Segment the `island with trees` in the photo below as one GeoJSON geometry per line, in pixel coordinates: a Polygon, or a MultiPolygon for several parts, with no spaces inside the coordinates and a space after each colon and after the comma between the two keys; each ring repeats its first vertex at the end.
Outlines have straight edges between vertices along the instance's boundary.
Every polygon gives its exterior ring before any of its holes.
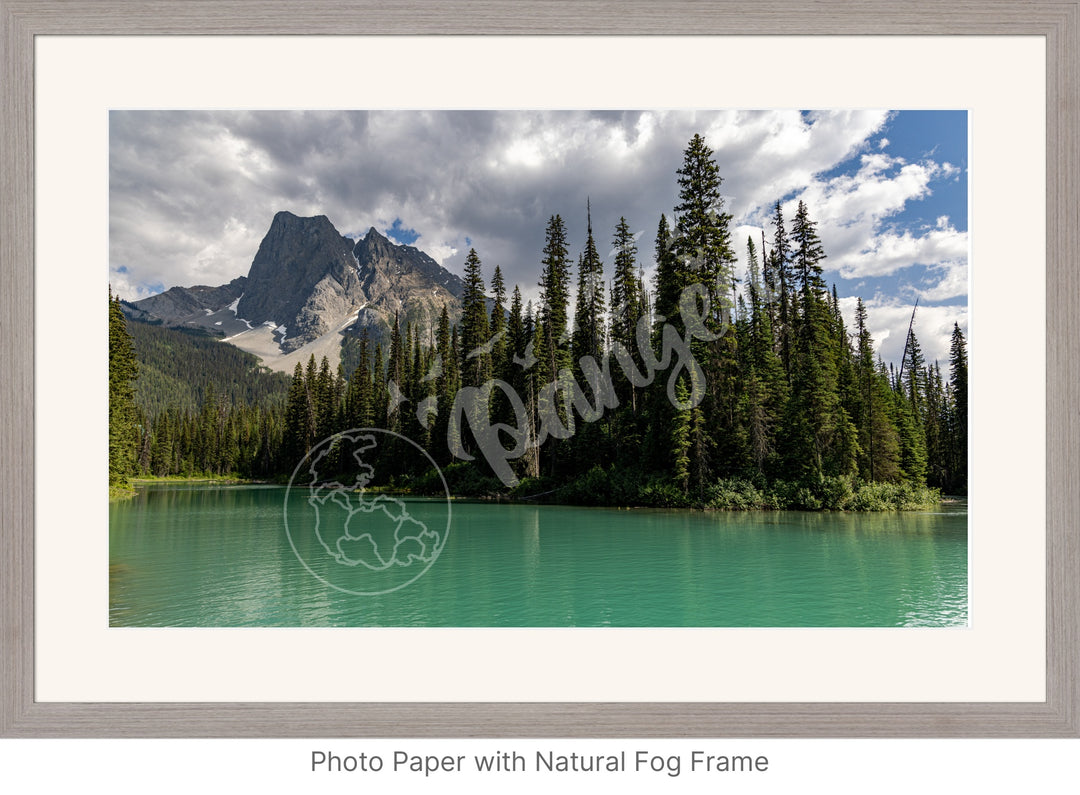
{"type": "MultiPolygon", "coordinates": [[[[479,251],[466,258],[460,320],[453,322],[445,307],[433,335],[397,318],[386,340],[346,335],[338,367],[312,356],[289,376],[260,369],[257,358],[218,340],[130,320],[118,298],[109,296],[109,466],[111,495],[124,494],[133,478],[182,476],[284,481],[318,442],[348,428],[386,428],[428,449],[455,496],[578,504],[733,510],[883,510],[924,508],[967,489],[967,355],[965,334],[954,324],[948,363],[926,362],[912,326],[901,363],[885,365],[876,353],[863,300],[857,300],[853,324],[845,323],[837,293],[822,277],[826,251],[809,208],[801,200],[789,221],[776,201],[770,235],[735,242],[722,197],[719,168],[703,137],[695,134],[676,173],[680,198],[671,218],[660,214],[650,252],[640,251],[626,217],[606,236],[594,230],[586,207],[586,243],[574,262],[563,217],[551,215],[538,261],[539,302],[523,301],[520,285],[509,289],[497,264],[486,275],[479,251]],[[648,384],[638,376],[665,355],[665,334],[686,344],[692,361],[656,373],[648,384]],[[493,440],[516,453],[503,462],[511,477],[495,470],[480,449],[493,440]],[[686,295],[692,295],[701,329],[687,328],[686,295]],[[747,267],[741,280],[735,270],[735,246],[745,246],[747,267]],[[644,257],[655,263],[655,277],[646,281],[644,257]],[[598,254],[610,244],[615,256],[608,264],[598,254]]],[[[389,487],[422,495],[442,488],[436,472],[407,470],[389,445],[378,467],[389,487]]]]}

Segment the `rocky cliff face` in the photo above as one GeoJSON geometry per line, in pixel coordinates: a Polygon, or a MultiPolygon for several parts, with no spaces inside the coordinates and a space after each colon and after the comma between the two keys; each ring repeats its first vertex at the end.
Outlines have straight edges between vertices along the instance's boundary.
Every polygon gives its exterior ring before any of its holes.
{"type": "Polygon", "coordinates": [[[325,215],[302,219],[288,212],[279,212],[275,217],[253,260],[242,297],[235,313],[255,325],[272,324],[281,331],[283,350],[293,350],[328,332],[365,302],[352,249],[353,242],[340,235],[325,215]]]}
{"type": "Polygon", "coordinates": [[[281,354],[295,352],[319,339],[324,349],[329,336],[337,334],[360,334],[365,327],[374,340],[386,338],[395,316],[418,327],[423,342],[432,338],[444,305],[455,322],[460,316],[462,281],[415,247],[394,244],[373,228],[358,242],[342,236],[325,216],[302,218],[288,212],[278,212],[252,261],[248,274],[220,287],[175,287],[159,295],[135,302],[132,306],[146,318],[177,326],[198,327],[224,335],[240,348],[254,332],[272,333],[273,344],[281,354]]]}
{"type": "Polygon", "coordinates": [[[277,327],[285,327],[286,346],[294,348],[329,331],[334,320],[347,314],[355,300],[362,299],[356,264],[351,252],[352,242],[340,235],[326,217],[301,218],[286,212],[279,212],[275,217],[252,262],[243,294],[235,313],[255,325],[272,323],[277,327]]]}
{"type": "Polygon", "coordinates": [[[452,320],[457,320],[460,315],[460,299],[464,286],[460,278],[444,269],[430,257],[414,247],[395,245],[372,227],[362,240],[357,241],[353,249],[362,288],[368,303],[349,333],[359,333],[365,326],[374,338],[388,333],[396,313],[401,323],[412,322],[420,331],[422,340],[427,340],[437,327],[443,305],[447,306],[452,320]]]}
{"type": "Polygon", "coordinates": [[[241,276],[224,285],[217,287],[202,286],[184,287],[175,287],[165,292],[133,303],[150,319],[163,319],[168,320],[192,316],[201,316],[206,314],[206,310],[215,311],[230,304],[242,295],[247,279],[241,276]]]}

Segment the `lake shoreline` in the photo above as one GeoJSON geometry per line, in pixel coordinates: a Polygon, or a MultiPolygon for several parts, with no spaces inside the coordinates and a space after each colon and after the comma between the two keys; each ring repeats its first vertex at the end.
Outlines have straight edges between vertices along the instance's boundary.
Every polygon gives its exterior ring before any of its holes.
{"type": "MultiPolygon", "coordinates": [[[[932,501],[914,501],[900,506],[891,504],[878,504],[873,507],[801,507],[784,504],[732,505],[689,504],[677,505],[623,503],[594,501],[587,503],[546,499],[552,492],[521,497],[505,493],[468,494],[451,494],[449,499],[455,503],[474,504],[577,507],[582,508],[596,507],[625,511],[648,510],[669,510],[699,513],[768,513],[790,511],[815,513],[861,514],[922,512],[945,506],[953,506],[965,503],[967,498],[960,495],[943,495],[932,501]]],[[[131,488],[118,495],[110,494],[110,502],[128,499],[136,495],[136,489],[150,486],[178,484],[237,486],[250,485],[287,487],[287,483],[271,480],[257,480],[229,477],[191,477],[172,476],[159,478],[139,478],[131,480],[131,488]]],[[[366,489],[366,493],[396,497],[436,498],[440,495],[407,488],[380,486],[366,489]]],[[[778,495],[767,493],[767,499],[776,500],[778,495]]]]}
{"type": "Polygon", "coordinates": [[[169,476],[155,477],[150,477],[131,478],[130,483],[134,486],[175,483],[212,483],[230,485],[259,485],[274,484],[272,480],[260,480],[229,476],[169,476]]]}
{"type": "Polygon", "coordinates": [[[704,512],[697,510],[597,510],[572,506],[459,501],[449,508],[442,499],[404,500],[410,525],[440,535],[437,559],[404,558],[398,511],[366,513],[361,536],[341,502],[313,505],[306,493],[288,495],[279,487],[160,484],[141,487],[138,499],[110,506],[109,559],[109,626],[195,627],[264,626],[477,627],[828,627],[965,626],[967,622],[967,513],[962,505],[926,512],[860,514],[833,512],[704,512]],[[334,551],[358,561],[369,560],[372,550],[399,564],[389,568],[343,565],[334,551]]]}

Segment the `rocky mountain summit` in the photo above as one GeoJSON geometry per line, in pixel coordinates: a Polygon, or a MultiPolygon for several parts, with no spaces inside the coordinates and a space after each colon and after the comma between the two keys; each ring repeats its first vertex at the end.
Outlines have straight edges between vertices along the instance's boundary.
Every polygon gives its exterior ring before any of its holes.
{"type": "Polygon", "coordinates": [[[395,244],[372,227],[360,241],[342,236],[326,216],[303,218],[288,212],[277,212],[252,261],[248,274],[219,287],[177,287],[128,305],[127,312],[135,319],[209,331],[261,357],[269,368],[291,371],[292,363],[313,353],[337,360],[343,335],[359,335],[365,328],[373,340],[387,338],[396,315],[401,323],[411,322],[424,339],[432,337],[444,305],[454,322],[460,317],[463,282],[416,247],[395,244]]]}

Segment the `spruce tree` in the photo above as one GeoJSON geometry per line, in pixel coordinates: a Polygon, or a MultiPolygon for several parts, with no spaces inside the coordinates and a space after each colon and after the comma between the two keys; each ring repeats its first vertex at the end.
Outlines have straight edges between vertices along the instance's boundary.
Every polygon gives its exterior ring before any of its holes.
{"type": "Polygon", "coordinates": [[[509,344],[507,326],[506,290],[505,283],[500,267],[496,265],[492,276],[491,285],[493,301],[490,319],[489,329],[492,340],[491,355],[491,368],[492,374],[502,378],[507,367],[509,344]]]}
{"type": "Polygon", "coordinates": [[[585,355],[593,357],[598,363],[602,361],[605,345],[604,315],[605,311],[605,303],[603,281],[603,266],[597,251],[591,224],[591,208],[590,206],[587,221],[587,235],[585,249],[579,261],[577,292],[575,308],[575,325],[573,343],[573,356],[575,367],[585,355]]]}
{"type": "Polygon", "coordinates": [[[337,406],[335,380],[327,356],[322,356],[313,392],[316,415],[316,442],[321,441],[333,433],[337,406]]]}
{"type": "Polygon", "coordinates": [[[899,443],[897,431],[892,419],[891,397],[887,379],[875,365],[873,343],[867,324],[868,314],[860,297],[856,305],[856,353],[854,368],[857,398],[852,416],[858,435],[858,471],[861,478],[867,481],[895,482],[900,480],[899,443]]]}
{"type": "Polygon", "coordinates": [[[290,472],[297,466],[310,449],[312,438],[310,431],[312,424],[309,413],[311,406],[305,384],[304,369],[298,360],[294,370],[286,402],[283,451],[285,468],[290,472]]]}
{"type": "Polygon", "coordinates": [[[451,346],[452,336],[448,309],[445,304],[441,311],[436,338],[437,375],[436,384],[437,412],[432,431],[433,446],[432,453],[439,463],[449,463],[451,459],[449,451],[457,438],[448,436],[450,425],[450,414],[458,387],[456,374],[457,370],[456,352],[451,346]]]}
{"type": "Polygon", "coordinates": [[[394,324],[391,333],[390,347],[385,391],[387,411],[386,415],[387,429],[397,433],[402,433],[402,414],[404,398],[402,387],[405,382],[408,354],[405,347],[405,341],[401,326],[399,313],[395,313],[394,324]]]}
{"type": "Polygon", "coordinates": [[[731,302],[727,297],[732,280],[735,257],[730,244],[730,214],[724,212],[720,186],[722,182],[712,151],[699,134],[695,134],[686,148],[682,166],[677,170],[680,202],[676,209],[676,222],[675,239],[676,251],[693,273],[693,277],[708,290],[714,317],[720,318],[722,311],[731,309],[731,302]]]}
{"type": "Polygon", "coordinates": [[[967,494],[968,444],[968,367],[965,337],[961,331],[958,324],[954,323],[950,348],[950,371],[949,386],[951,395],[950,444],[950,464],[951,476],[948,488],[958,494],[967,494]]]}
{"type": "Polygon", "coordinates": [[[478,387],[491,377],[491,355],[488,349],[491,335],[486,304],[485,286],[483,280],[481,263],[475,249],[470,249],[464,264],[465,275],[462,299],[461,343],[465,358],[463,362],[464,384],[478,387]]]}
{"type": "Polygon", "coordinates": [[[634,350],[636,346],[635,336],[637,321],[640,316],[640,286],[637,280],[637,249],[633,234],[625,217],[621,217],[616,227],[613,245],[615,253],[613,267],[613,279],[611,291],[611,341],[620,343],[629,350],[634,350]]]}
{"type": "Polygon", "coordinates": [[[796,280],[799,286],[803,302],[803,315],[807,314],[806,305],[810,296],[822,299],[825,288],[823,279],[821,262],[826,256],[816,229],[816,223],[810,220],[807,205],[800,199],[793,223],[791,236],[793,245],[792,260],[796,280]]]}
{"type": "Polygon", "coordinates": [[[674,247],[673,238],[666,216],[662,213],[654,241],[654,255],[656,263],[655,282],[655,301],[656,321],[659,327],[665,322],[679,323],[678,311],[680,294],[683,288],[691,283],[687,275],[682,268],[674,247]]]}
{"type": "Polygon", "coordinates": [[[372,367],[370,351],[370,339],[368,329],[364,327],[360,340],[360,355],[359,362],[350,380],[350,388],[352,397],[350,408],[349,426],[356,428],[367,428],[372,426],[373,420],[372,367]]]}
{"type": "Polygon", "coordinates": [[[902,390],[893,390],[892,395],[892,419],[898,433],[899,448],[898,452],[899,476],[904,480],[914,485],[923,485],[925,481],[927,462],[927,456],[925,434],[915,408],[902,390]]]}
{"type": "Polygon", "coordinates": [[[793,326],[795,309],[792,305],[792,294],[793,282],[791,275],[792,251],[784,220],[781,203],[778,199],[775,204],[773,221],[774,229],[773,250],[770,256],[770,266],[766,272],[766,284],[770,306],[775,306],[774,317],[777,325],[774,330],[781,359],[789,384],[791,379],[793,338],[793,326]]]}
{"type": "Polygon", "coordinates": [[[521,292],[519,286],[515,285],[512,295],[507,328],[507,353],[504,370],[501,376],[507,381],[513,383],[513,373],[520,369],[513,361],[513,357],[524,357],[525,350],[529,340],[527,333],[521,292]]]}
{"type": "Polygon", "coordinates": [[[848,475],[855,471],[857,454],[856,432],[841,402],[837,366],[838,343],[832,307],[825,294],[820,261],[826,257],[814,224],[810,219],[805,205],[801,200],[793,223],[792,238],[794,245],[792,259],[799,290],[799,315],[790,317],[797,344],[790,361],[792,387],[787,434],[789,468],[801,477],[816,482],[827,476],[848,475]]]}
{"type": "Polygon", "coordinates": [[[680,202],[676,208],[675,249],[685,273],[684,284],[697,283],[705,288],[710,303],[705,325],[719,337],[709,343],[695,339],[691,346],[702,368],[704,383],[691,385],[691,392],[704,393],[704,400],[691,410],[691,476],[693,489],[701,491],[714,474],[730,475],[745,454],[737,428],[738,394],[738,370],[734,334],[726,333],[733,307],[731,295],[736,282],[733,266],[736,260],[730,241],[731,215],[724,211],[720,187],[722,180],[711,150],[700,135],[694,135],[684,152],[682,167],[677,170],[680,202]]]}
{"type": "Polygon", "coordinates": [[[136,472],[139,434],[134,396],[134,383],[138,375],[138,366],[131,337],[127,329],[127,322],[122,310],[119,297],[114,297],[109,289],[109,480],[110,486],[124,486],[136,472]]]}
{"type": "MultiPolygon", "coordinates": [[[[550,219],[547,227],[540,282],[541,291],[539,316],[536,323],[534,351],[538,361],[534,386],[537,396],[537,414],[556,417],[563,426],[572,427],[573,420],[566,410],[564,401],[553,395],[554,405],[540,398],[546,385],[556,383],[562,370],[570,370],[572,365],[571,342],[568,325],[569,317],[570,260],[568,254],[566,231],[561,216],[555,215],[550,219]]],[[[559,465],[559,440],[551,439],[547,444],[548,471],[555,474],[559,465]]]]}
{"type": "MultiPolygon", "coordinates": [[[[666,216],[661,214],[654,242],[654,256],[656,264],[654,291],[655,295],[655,308],[652,346],[658,349],[661,343],[664,325],[669,323],[678,328],[678,298],[683,285],[677,257],[672,244],[672,236],[666,216]]],[[[673,408],[662,385],[654,381],[645,394],[647,409],[649,434],[648,439],[649,454],[647,458],[656,470],[663,472],[672,472],[675,454],[670,446],[676,420],[673,408]]]]}
{"type": "Polygon", "coordinates": [[[372,369],[372,405],[373,427],[390,429],[389,416],[389,394],[387,380],[387,375],[382,344],[375,345],[372,369]]]}
{"type": "Polygon", "coordinates": [[[906,396],[917,421],[922,422],[924,410],[925,376],[925,361],[917,338],[913,328],[909,328],[907,337],[903,367],[903,379],[906,396]]]}
{"type": "MultiPolygon", "coordinates": [[[[462,348],[462,386],[480,387],[492,377],[490,330],[481,262],[474,249],[471,249],[465,260],[465,275],[462,299],[462,315],[460,341],[462,348]]],[[[464,407],[467,417],[478,418],[482,424],[489,419],[491,408],[487,396],[481,393],[474,393],[473,404],[464,407]]],[[[461,446],[466,453],[470,453],[475,443],[467,425],[459,430],[461,446]]]]}
{"type": "Polygon", "coordinates": [[[775,349],[772,321],[766,303],[767,289],[761,277],[756,249],[752,237],[747,239],[749,305],[745,323],[749,337],[741,379],[743,385],[742,394],[743,431],[749,456],[754,472],[763,475],[776,469],[777,432],[786,404],[788,387],[782,363],[775,349]]]}
{"type": "Polygon", "coordinates": [[[937,488],[947,488],[949,476],[948,433],[948,417],[944,384],[938,363],[926,367],[924,380],[923,415],[923,424],[927,455],[927,484],[937,488]]]}
{"type": "MultiPolygon", "coordinates": [[[[643,368],[643,359],[637,345],[636,334],[639,321],[645,314],[643,291],[637,260],[637,249],[634,236],[625,217],[621,217],[616,227],[613,242],[614,258],[611,290],[610,341],[611,346],[619,345],[629,355],[634,367],[640,372],[643,368]]],[[[613,417],[612,432],[617,457],[632,456],[636,465],[641,440],[639,422],[640,403],[639,388],[634,386],[623,376],[613,381],[620,406],[613,417]]]]}
{"type": "MultiPolygon", "coordinates": [[[[692,463],[691,456],[692,417],[689,409],[677,409],[673,407],[672,422],[667,433],[667,444],[671,454],[671,474],[676,485],[685,495],[690,488],[692,463]]],[[[682,405],[689,399],[689,389],[684,376],[680,376],[676,382],[674,392],[676,400],[682,405]]]]}
{"type": "Polygon", "coordinates": [[[572,361],[568,329],[569,311],[570,267],[565,226],[560,216],[556,215],[549,220],[546,232],[546,242],[543,250],[542,271],[539,285],[541,289],[539,317],[537,323],[538,338],[537,353],[544,377],[551,382],[556,378],[560,369],[569,367],[572,361]]]}

